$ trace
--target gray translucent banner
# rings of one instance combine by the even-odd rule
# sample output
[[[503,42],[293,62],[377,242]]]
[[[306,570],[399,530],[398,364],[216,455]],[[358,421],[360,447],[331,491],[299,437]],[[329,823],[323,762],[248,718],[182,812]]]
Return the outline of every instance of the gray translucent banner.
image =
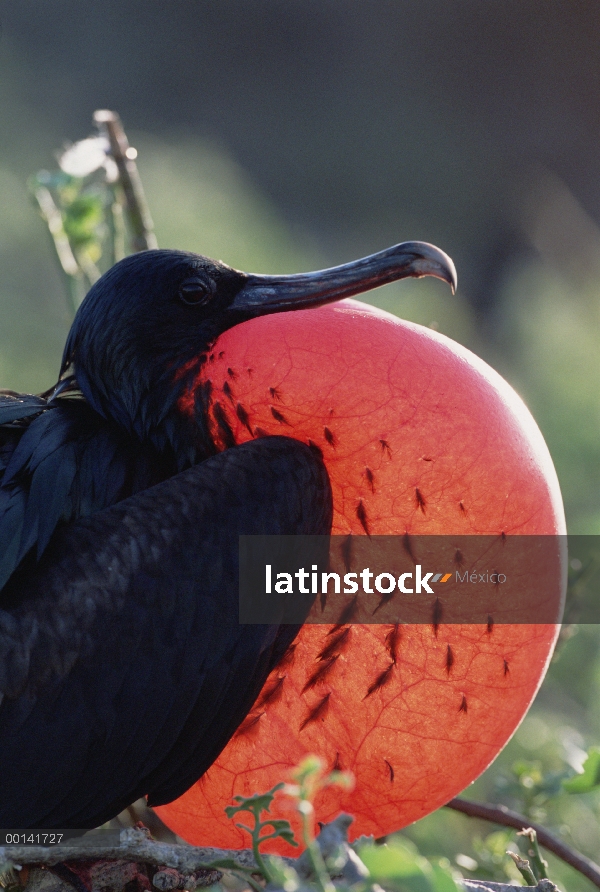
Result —
[[[594,536],[334,536],[330,537],[240,536],[240,623],[378,624],[417,623],[436,625],[447,623],[559,623],[564,616],[568,622],[600,623],[600,537]]]

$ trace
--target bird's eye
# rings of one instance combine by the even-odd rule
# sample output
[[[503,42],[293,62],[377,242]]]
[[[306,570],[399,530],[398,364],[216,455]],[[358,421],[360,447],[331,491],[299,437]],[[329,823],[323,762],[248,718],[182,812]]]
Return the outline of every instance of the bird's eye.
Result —
[[[208,302],[212,296],[212,291],[208,283],[202,279],[198,278],[191,278],[186,280],[180,285],[179,292],[179,296],[183,302],[189,305],[200,306]]]

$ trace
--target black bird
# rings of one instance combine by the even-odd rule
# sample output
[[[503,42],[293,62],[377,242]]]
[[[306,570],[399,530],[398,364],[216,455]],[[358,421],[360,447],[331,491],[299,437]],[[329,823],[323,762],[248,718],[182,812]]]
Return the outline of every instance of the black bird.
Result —
[[[332,270],[282,277],[248,275],[197,255],[176,251],[148,251],[130,256],[113,267],[93,286],[76,315],[65,349],[59,384],[41,397],[4,391],[0,399],[0,826],[4,828],[93,827],[106,821],[143,794],[151,804],[165,804],[183,793],[210,766],[245,717],[273,666],[277,665],[299,628],[288,624],[243,626],[238,623],[238,538],[240,534],[327,534],[333,512],[328,476],[317,450],[285,437],[267,437],[218,452],[210,436],[206,413],[210,392],[198,390],[194,416],[180,412],[178,403],[221,332],[258,315],[321,305],[403,277],[433,275],[455,285],[453,262],[436,248],[415,241]]]

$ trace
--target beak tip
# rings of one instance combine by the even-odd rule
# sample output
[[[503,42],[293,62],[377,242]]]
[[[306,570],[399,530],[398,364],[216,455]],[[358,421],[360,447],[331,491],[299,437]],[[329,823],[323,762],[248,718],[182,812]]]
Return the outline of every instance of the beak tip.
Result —
[[[453,273],[451,278],[447,280],[450,286],[452,295],[455,295],[457,290],[458,285],[457,280],[456,270],[454,268]]]
[[[447,254],[435,246],[428,243],[407,243],[416,254],[416,258],[413,264],[413,275],[422,276],[432,276],[445,282],[450,286],[452,294],[456,294],[457,286],[457,274],[454,262]]]
[[[457,274],[455,266],[453,262],[449,256],[448,259],[448,268],[449,276],[447,281],[450,286],[452,295],[456,293],[458,285]]]

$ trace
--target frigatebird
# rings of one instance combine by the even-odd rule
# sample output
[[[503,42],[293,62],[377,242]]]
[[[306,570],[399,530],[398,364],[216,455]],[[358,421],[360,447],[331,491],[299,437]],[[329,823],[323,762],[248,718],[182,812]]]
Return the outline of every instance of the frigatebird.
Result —
[[[455,286],[454,264],[439,248],[411,241],[338,268],[290,276],[262,276],[243,273],[199,255],[171,250],[144,251],[121,260],[94,284],[78,311],[67,340],[58,385],[39,397],[4,391],[0,401],[0,825],[5,828],[93,827],[102,824],[143,794],[156,806],[178,797],[208,769],[247,714],[270,671],[283,656],[300,627],[286,624],[242,626],[238,621],[238,543],[240,534],[328,534],[332,515],[331,490],[318,448],[284,437],[261,437],[240,446],[228,437],[226,417],[221,418],[220,440],[228,447],[219,453],[207,424],[209,385],[196,383],[218,335],[255,316],[323,305],[405,277],[435,276]],[[181,396],[193,392],[195,412],[181,411]]]

